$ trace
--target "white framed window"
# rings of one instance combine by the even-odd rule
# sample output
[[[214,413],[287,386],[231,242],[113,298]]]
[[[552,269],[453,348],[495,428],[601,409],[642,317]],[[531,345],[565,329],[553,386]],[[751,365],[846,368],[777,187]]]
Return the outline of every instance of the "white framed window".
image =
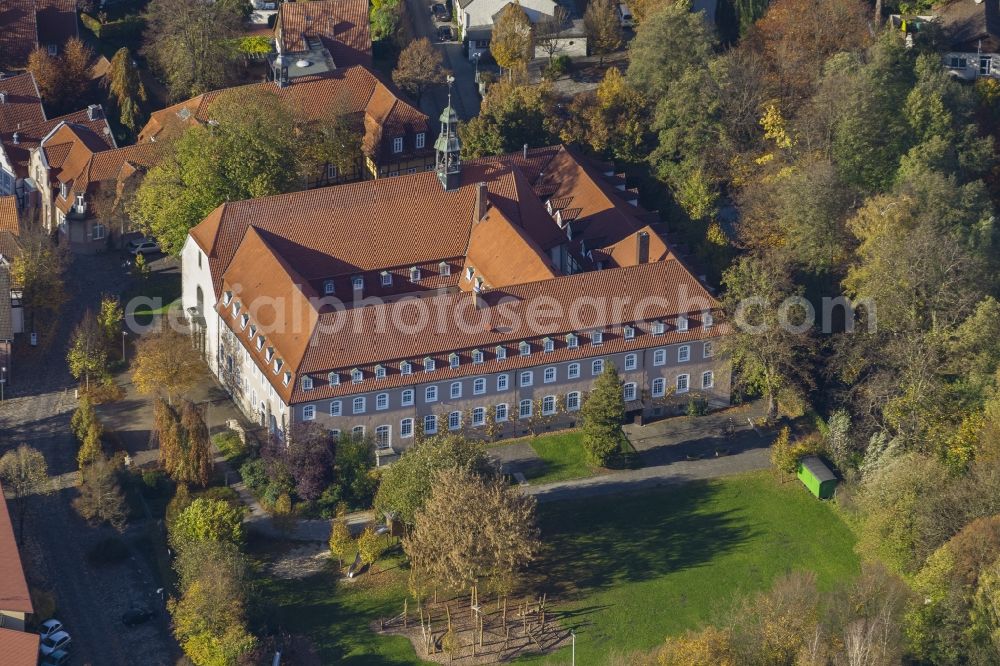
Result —
[[[106,228],[103,224],[95,223],[92,227],[92,240],[101,240],[105,238],[106,234]],[[82,199],[82,197],[78,197],[78,199]]]
[[[404,389],[401,394],[401,406],[410,406],[414,405],[415,397],[415,391],[412,389]]]
[[[660,366],[665,365],[666,361],[666,349],[661,348],[655,350],[653,356],[653,366]]]
[[[526,356],[530,355],[531,351],[531,347],[529,343],[525,341],[521,341],[519,344],[519,352],[520,356]]]
[[[593,331],[591,335],[591,344],[594,346],[601,346],[603,343],[603,331]]]
[[[303,421],[308,421],[315,420],[316,414],[316,410],[315,405],[307,405],[303,407],[302,413]]]
[[[436,363],[434,359],[427,356],[423,361],[424,372],[427,373],[433,372],[435,369]]]
[[[388,409],[389,403],[389,395],[386,393],[379,393],[376,398],[376,410],[383,410]]]
[[[424,132],[420,132],[416,134],[415,141],[415,149],[423,149],[425,146],[426,136]]]
[[[448,420],[448,426],[449,430],[457,430],[461,428],[461,411],[454,411],[449,413]]]
[[[524,371],[519,374],[519,385],[522,387],[528,387],[533,385],[533,371]]]
[[[426,415],[424,418],[424,433],[430,435],[437,434],[437,415]]]
[[[686,362],[690,360],[690,345],[683,345],[678,348],[678,362]]]
[[[421,272],[420,268],[414,266],[409,269],[409,282],[414,283],[421,281]]]
[[[351,371],[352,383],[361,383],[363,380],[363,371],[356,368]]]
[[[711,328],[714,324],[714,317],[712,313],[706,311],[703,315],[703,328]]]
[[[393,153],[401,153],[403,150],[403,137],[395,137],[393,140]]]
[[[543,341],[543,349],[544,353],[550,353],[554,351],[554,340],[550,338],[546,337]]]
[[[485,408],[481,407],[477,407],[472,410],[472,427],[482,427],[485,423]]]
[[[364,287],[364,280],[363,276],[354,276],[352,279],[352,286],[354,290],[362,290]]]
[[[240,316],[240,322],[241,330],[245,330],[250,321],[249,314],[245,313]]]
[[[404,361],[399,364],[400,374],[405,376],[412,375],[412,365],[409,361]]]
[[[425,402],[428,403],[436,402],[438,399],[438,388],[436,385],[425,387]]]
[[[497,360],[502,360],[506,359],[506,351],[507,353],[506,347],[502,346],[496,346],[495,353]]]
[[[543,383],[552,383],[556,381],[557,377],[557,368],[553,366],[545,368],[543,375]]]
[[[266,337],[262,335],[257,338],[257,350],[260,351],[263,347],[266,341]],[[339,376],[338,378],[338,384],[339,382]]]
[[[455,382],[450,385],[450,397],[453,399],[461,398],[462,394],[462,382]]]
[[[676,323],[678,331],[687,331],[689,327],[688,317],[680,314],[677,318]]]
[[[604,370],[604,363],[603,359],[597,359],[592,362],[592,375],[600,375]]]
[[[332,164],[327,164],[327,179],[330,180],[336,179],[338,175],[338,169],[336,165]]]
[[[309,391],[313,390],[314,386],[313,379],[308,376],[304,376],[301,381],[303,391]]]
[[[628,354],[625,358],[624,366],[625,370],[633,370],[637,369],[638,365],[638,354]]]
[[[353,399],[352,413],[356,414],[360,414],[365,412],[366,406],[366,399],[363,397],[357,397]]]
[[[676,382],[676,391],[678,394],[682,393],[686,393],[689,389],[689,375],[685,374],[677,375]]]
[[[387,372],[385,366],[381,365],[377,365],[375,368],[375,375],[376,379],[385,379]]]
[[[714,385],[714,375],[713,371],[707,371],[702,374],[702,389],[711,389]]]
[[[364,437],[365,431],[365,426],[360,425],[352,427],[352,436],[356,439],[360,439]]]
[[[531,418],[533,411],[533,405],[531,399],[525,399],[520,401],[519,406],[519,418],[522,419]]]
[[[543,415],[550,415],[555,414],[556,410],[556,396],[551,395],[549,396],[545,396],[542,401],[542,411]]]
[[[449,355],[449,367],[453,369],[458,368],[460,364],[460,359],[459,354],[453,353]]]
[[[581,394],[575,391],[566,394],[566,407],[567,411],[576,411],[580,409],[580,400]]]
[[[381,286],[391,286],[393,282],[393,277],[391,273],[387,271],[381,271],[380,276]]]
[[[581,367],[579,363],[573,363],[568,366],[567,375],[569,379],[574,379],[580,377],[580,373]]]
[[[486,379],[482,377],[474,379],[473,387],[473,391],[474,395],[481,395],[486,393]]]
[[[624,339],[630,340],[635,338],[636,332],[634,327],[630,326],[624,326],[623,329],[623,335]]]
[[[509,386],[509,375],[502,374],[497,376],[496,381],[496,391],[506,391]]]
[[[335,293],[335,284],[333,280],[325,280],[324,283],[324,295],[330,295]]]
[[[501,403],[495,406],[495,421],[500,422],[506,422],[508,419],[508,405],[505,403]]]
[[[577,335],[573,333],[566,334],[566,346],[570,349],[574,349],[578,347],[579,343],[579,339]]]
[[[339,429],[331,429],[328,431],[331,441],[335,443],[340,440],[341,432]]]
[[[623,399],[627,402],[636,400],[637,394],[637,384],[633,382],[623,384]]]
[[[475,271],[474,267],[470,266],[468,266],[466,270],[467,281],[471,281],[472,280],[475,273]]]
[[[401,438],[411,438],[413,435],[413,430],[414,422],[412,418],[406,418],[401,420],[400,425],[400,434]]]
[[[652,381],[651,386],[651,393],[652,397],[663,397],[665,394],[665,379],[661,378],[657,378]]]
[[[703,343],[703,358],[711,358],[714,354],[714,343],[711,341],[707,341]]]
[[[653,335],[664,335],[666,330],[665,324],[661,321],[657,321],[652,323],[651,330]]]
[[[330,403],[330,416],[342,416],[342,401],[337,400]]]
[[[480,364],[484,363],[484,355],[482,351],[477,349],[472,352],[472,360],[473,364]]]
[[[445,261],[440,262],[438,267],[439,269],[439,276],[451,276],[451,266]]]
[[[382,450],[391,448],[391,427],[388,425],[381,425],[376,427],[375,432],[375,444],[376,448]]]

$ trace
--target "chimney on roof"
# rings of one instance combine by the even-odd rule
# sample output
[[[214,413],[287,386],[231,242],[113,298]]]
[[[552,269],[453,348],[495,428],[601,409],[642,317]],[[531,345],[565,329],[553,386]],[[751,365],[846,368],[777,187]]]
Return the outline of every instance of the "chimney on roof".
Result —
[[[475,222],[481,221],[487,212],[488,204],[488,190],[485,182],[479,182],[477,185],[475,214]]]
[[[643,264],[649,262],[649,233],[644,231],[639,231],[636,235],[636,264]]]
[[[87,107],[87,116],[89,121],[93,121],[98,120],[101,116],[101,106],[96,104],[92,104]]]

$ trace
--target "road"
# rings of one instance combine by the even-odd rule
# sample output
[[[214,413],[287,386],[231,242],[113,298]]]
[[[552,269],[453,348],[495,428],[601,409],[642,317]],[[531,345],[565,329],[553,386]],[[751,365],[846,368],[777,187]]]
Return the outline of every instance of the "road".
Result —
[[[0,405],[0,454],[24,441],[44,453],[57,489],[52,494],[30,498],[21,557],[31,586],[48,590],[56,599],[57,615],[73,638],[73,664],[107,666],[134,664],[163,665],[174,664],[180,652],[170,635],[165,614],[141,627],[128,629],[120,624],[120,615],[134,602],[154,603],[156,586],[151,568],[133,544],[142,530],[132,527],[124,536],[131,545],[131,557],[117,565],[92,567],[85,558],[87,550],[101,538],[115,534],[110,528],[99,529],[88,526],[75,512],[70,504],[75,495],[76,444],[68,428],[74,406],[73,381],[66,370],[65,355],[70,332],[87,308],[95,308],[102,292],[117,292],[127,283],[116,257],[104,256],[75,256],[67,281],[70,298],[65,308],[51,348],[15,356],[16,378],[8,395],[14,394]]]

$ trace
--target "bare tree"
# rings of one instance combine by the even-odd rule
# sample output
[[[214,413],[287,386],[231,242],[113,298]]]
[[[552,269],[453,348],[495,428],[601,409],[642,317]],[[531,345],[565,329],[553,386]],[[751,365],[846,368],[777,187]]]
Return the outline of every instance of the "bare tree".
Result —
[[[566,9],[560,5],[557,5],[552,15],[539,22],[536,29],[536,47],[541,48],[547,56],[550,63],[557,54],[563,50],[562,36],[569,25],[569,15]]]
[[[392,79],[401,88],[413,96],[418,105],[425,91],[432,86],[444,82],[447,72],[443,65],[443,57],[441,51],[432,45],[428,38],[421,38],[411,42],[400,54],[397,67],[393,70]]]
[[[73,502],[74,509],[87,521],[96,524],[107,522],[120,532],[126,523],[127,511],[125,498],[118,480],[116,467],[103,456],[81,470],[80,494]]]
[[[52,489],[44,456],[37,450],[25,444],[21,444],[14,450],[6,452],[0,459],[0,475],[5,493],[12,499],[17,512],[18,528],[18,543],[23,541],[24,520],[27,512],[27,499],[33,495],[47,493]]]

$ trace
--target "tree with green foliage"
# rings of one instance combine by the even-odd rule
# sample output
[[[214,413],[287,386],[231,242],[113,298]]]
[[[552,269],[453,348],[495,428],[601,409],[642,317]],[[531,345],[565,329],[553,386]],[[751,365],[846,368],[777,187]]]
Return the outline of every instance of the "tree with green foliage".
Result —
[[[597,466],[606,466],[617,452],[621,451],[625,435],[622,429],[625,411],[622,382],[615,365],[607,359],[603,372],[593,384],[590,392],[586,397],[580,413],[582,421],[583,443],[589,464]]]
[[[100,308],[97,315],[97,323],[100,328],[109,349],[121,339],[122,329],[124,318],[124,314],[120,299],[117,295],[104,294],[101,299]]]
[[[197,483],[203,487],[207,486],[212,468],[211,442],[207,425],[204,420],[200,409],[190,401],[184,400],[181,407],[179,424],[182,434],[183,448],[177,463],[171,471],[171,476],[175,481],[193,484]]]
[[[89,422],[86,432],[80,442],[80,447],[77,453],[78,466],[81,471],[104,456],[102,442],[103,428],[97,418]]]
[[[63,276],[71,260],[67,245],[55,245],[50,237],[37,227],[29,227],[20,233],[20,251],[14,258],[11,269],[11,281],[21,286],[21,301],[24,312],[25,331],[38,333],[40,345],[45,346],[52,341],[59,319],[59,313],[68,298]]]
[[[494,23],[490,43],[490,51],[499,66],[506,70],[523,70],[532,58],[533,40],[533,28],[525,10],[521,7],[518,1],[514,0],[502,9],[499,16]]]
[[[576,95],[570,105],[570,115],[560,133],[564,141],[585,145],[601,156],[628,163],[639,163],[647,158],[651,137],[647,108],[649,103],[641,93],[630,85],[617,68],[609,67],[595,92]]]
[[[376,510],[381,514],[390,515],[406,525],[412,525],[416,512],[425,503],[431,492],[433,475],[440,469],[455,467],[467,468],[478,474],[488,475],[496,472],[486,455],[482,442],[468,440],[456,435],[440,435],[427,438],[406,450],[396,462],[384,469],[374,503]]]
[[[343,516],[339,515],[331,521],[331,534],[328,543],[331,555],[337,558],[340,567],[343,567],[344,562],[355,547],[349,528]]]
[[[84,393],[80,398],[78,404],[71,418],[71,431],[78,442],[82,442],[90,428],[92,423],[97,422],[97,417],[92,400],[88,394]]]
[[[243,507],[234,507],[227,501],[200,498],[195,500],[177,516],[175,520],[168,528],[168,538],[171,546],[178,551],[182,551],[192,543],[206,541],[228,542],[239,545],[243,540]]]
[[[119,111],[119,123],[132,132],[136,132],[139,128],[139,119],[142,113],[141,105],[147,101],[147,95],[138,70],[127,47],[122,47],[115,53],[110,62],[110,69],[104,81],[110,95]]]
[[[93,524],[107,523],[120,532],[123,530],[128,516],[128,507],[118,479],[118,470],[114,464],[101,454],[89,464],[81,467],[79,494],[73,501],[73,507],[84,519]]]
[[[691,12],[685,2],[666,3],[640,25],[630,46],[630,56],[627,76],[631,85],[655,101],[669,94],[671,88],[684,74],[686,70],[705,68],[712,57],[714,40],[710,28],[702,17]]]
[[[361,437],[343,437],[336,443],[333,461],[335,479],[340,488],[343,500],[353,507],[366,508],[371,506],[378,484],[373,474],[375,467],[374,445],[370,439]]]
[[[587,5],[583,20],[590,52],[600,55],[599,65],[603,67],[605,57],[620,48],[624,40],[623,32],[617,12],[617,5],[611,0],[591,0]]]
[[[515,152],[521,150],[524,144],[534,147],[548,145],[554,136],[554,100],[550,84],[526,85],[515,77],[505,79],[492,85],[482,103],[480,115],[459,126],[459,133],[462,143],[462,155],[464,159]]]
[[[369,12],[371,37],[372,41],[376,42],[394,38],[396,36],[403,9],[402,3],[398,0],[372,0]]]
[[[137,343],[131,366],[133,383],[141,394],[161,396],[171,403],[174,397],[180,395],[194,387],[204,375],[204,365],[202,360],[192,352],[190,338],[166,325],[161,331],[146,334]]]
[[[84,383],[86,388],[90,389],[91,379],[95,379],[95,384],[109,376],[107,344],[103,333],[96,319],[91,311],[87,309],[83,318],[74,331],[67,356],[70,373],[76,379]]]
[[[372,525],[367,525],[354,543],[360,558],[362,566],[372,567],[386,550],[387,546],[384,538],[376,533]]]

